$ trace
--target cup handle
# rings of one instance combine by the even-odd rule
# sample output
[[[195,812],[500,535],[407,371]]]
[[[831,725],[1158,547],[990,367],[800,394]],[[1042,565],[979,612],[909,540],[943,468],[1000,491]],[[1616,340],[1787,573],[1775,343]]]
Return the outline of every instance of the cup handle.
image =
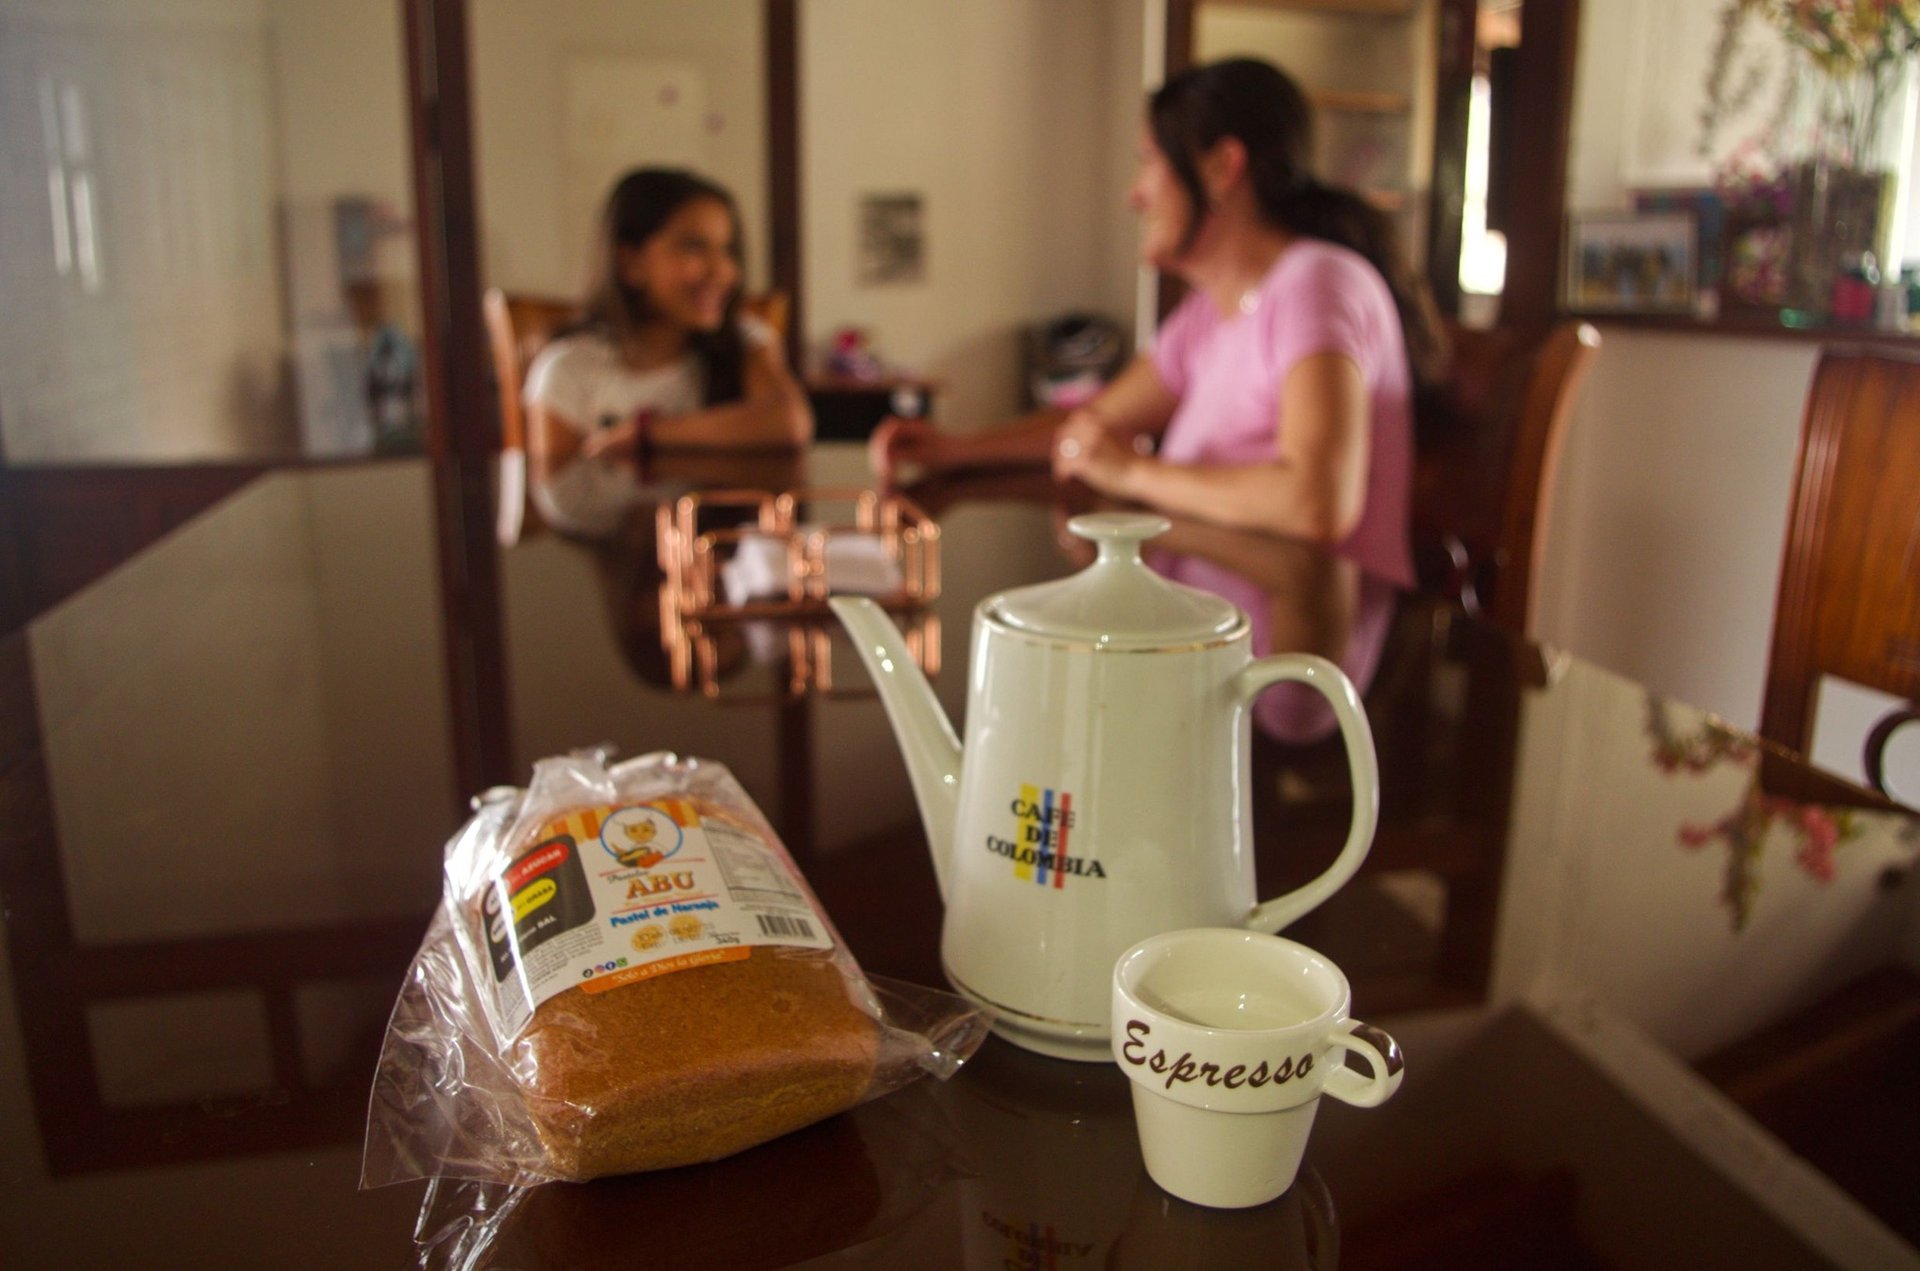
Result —
[[[1247,928],[1273,934],[1324,902],[1351,878],[1370,851],[1378,818],[1379,788],[1376,758],[1370,725],[1353,684],[1337,665],[1324,658],[1307,654],[1285,654],[1255,660],[1235,676],[1234,691],[1241,710],[1249,709],[1258,692],[1279,681],[1304,683],[1324,695],[1335,713],[1345,745],[1353,794],[1353,816],[1345,844],[1332,866],[1320,876],[1299,889],[1257,905],[1245,921]]]
[[[1330,1036],[1329,1047],[1342,1047],[1361,1056],[1371,1068],[1371,1076],[1364,1076],[1345,1066],[1328,1073],[1322,1092],[1355,1106],[1372,1108],[1382,1103],[1396,1092],[1403,1078],[1404,1060],[1397,1043],[1385,1032],[1373,1026],[1356,1021],[1350,1021]]]

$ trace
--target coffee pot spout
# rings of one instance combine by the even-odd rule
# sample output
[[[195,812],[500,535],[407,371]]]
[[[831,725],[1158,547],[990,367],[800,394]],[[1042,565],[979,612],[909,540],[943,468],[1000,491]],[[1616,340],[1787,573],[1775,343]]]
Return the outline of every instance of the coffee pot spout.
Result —
[[[844,625],[878,692],[902,750],[927,835],[942,897],[947,895],[962,763],[962,746],[936,696],[897,628],[881,607],[865,597],[839,596],[829,599],[831,609]]]

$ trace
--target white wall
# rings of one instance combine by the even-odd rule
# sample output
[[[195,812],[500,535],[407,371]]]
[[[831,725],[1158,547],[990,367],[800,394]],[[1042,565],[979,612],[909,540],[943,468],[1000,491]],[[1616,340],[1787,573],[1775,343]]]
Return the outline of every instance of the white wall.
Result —
[[[573,223],[566,212],[564,126],[566,62],[576,56],[618,56],[692,64],[704,78],[708,119],[700,123],[711,160],[699,166],[734,193],[746,228],[749,287],[765,286],[768,254],[765,137],[765,45],[759,0],[480,0],[471,7],[472,87],[485,277],[490,283],[511,289],[575,295],[584,281],[591,225]],[[636,153],[635,167],[650,158]]]
[[[304,0],[269,0],[283,199],[295,204],[329,201],[343,195],[361,195],[387,200],[404,209],[411,209],[412,196],[402,18],[392,0],[331,0],[320,6]]]
[[[1816,347],[1797,343],[1655,333],[1602,326],[1603,345],[1571,426],[1541,579],[1540,636],[1671,696],[1710,709],[1742,727],[1757,726],[1801,412]]]
[[[971,0],[809,0],[801,20],[803,198],[807,339],[816,346],[845,324],[869,328],[882,356],[943,381],[938,414],[952,427],[971,428],[1005,417],[1020,403],[1019,329],[1072,309],[1091,309],[1124,321],[1133,313],[1133,239],[1123,211],[1133,128],[1115,128],[1116,117],[1139,118],[1142,9],[1137,0]],[[919,192],[924,199],[925,276],[919,283],[861,287],[856,280],[858,199],[865,193]]]
[[[117,5],[85,0],[56,7],[37,0],[0,9],[0,223],[0,410],[10,462],[186,459],[276,448],[291,437],[281,395],[280,279],[273,232],[274,145],[266,28],[258,0],[153,0]]]
[[[1602,324],[1603,346],[1572,421],[1541,579],[1539,633],[1543,638],[1743,726],[1757,725],[1802,407],[1817,349],[1813,343],[1650,332]],[[1628,5],[1583,5],[1572,127],[1568,204],[1578,210],[1630,206],[1623,170],[1626,143],[1618,87],[1634,53],[1635,28]],[[1674,85],[1673,110],[1691,110],[1697,85]],[[1690,6],[1717,7],[1717,0],[1674,0]]]

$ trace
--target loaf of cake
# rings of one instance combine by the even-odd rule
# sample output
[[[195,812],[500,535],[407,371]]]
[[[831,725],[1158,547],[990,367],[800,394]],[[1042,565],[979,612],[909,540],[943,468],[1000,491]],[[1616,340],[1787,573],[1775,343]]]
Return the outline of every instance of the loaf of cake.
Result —
[[[514,1043],[527,1071],[527,1103],[559,1177],[579,1179],[677,1166],[724,1157],[821,1120],[858,1103],[873,1077],[877,1025],[850,1002],[833,962],[762,947],[741,961],[690,969],[591,996],[573,988],[539,1006],[528,1030]]]
[[[558,813],[504,856],[468,909],[476,932],[492,948],[496,981],[529,983],[532,1013],[505,1044],[501,1056],[518,1081],[555,1177],[576,1180],[715,1160],[821,1120],[862,1101],[874,1080],[881,1032],[863,979],[758,810],[708,798],[679,797],[643,803],[591,807]],[[620,948],[625,956],[588,968],[588,979],[551,991],[561,961],[550,946],[571,939],[563,950]],[[737,897],[783,896],[780,886],[792,888],[786,908],[764,918]],[[806,934],[814,947],[764,942],[767,928]],[[641,901],[623,910],[608,907],[623,885]],[[730,943],[738,929],[756,932],[759,943]],[[546,958],[529,973],[527,950]],[[660,855],[674,835],[677,855]],[[729,891],[726,878],[750,880]]]

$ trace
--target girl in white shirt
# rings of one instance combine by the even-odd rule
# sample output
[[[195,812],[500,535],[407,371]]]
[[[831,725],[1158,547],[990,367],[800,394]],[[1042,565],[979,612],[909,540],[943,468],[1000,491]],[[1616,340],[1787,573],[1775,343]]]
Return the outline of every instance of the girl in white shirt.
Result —
[[[581,323],[543,349],[528,370],[525,389],[532,500],[546,522],[564,532],[604,537],[621,527],[638,494],[634,470],[653,449],[803,448],[812,437],[813,419],[804,394],[784,364],[777,340],[764,325],[738,314],[742,268],[738,217],[729,193],[691,172],[642,168],[624,176],[611,191],[602,219],[591,283]]]

